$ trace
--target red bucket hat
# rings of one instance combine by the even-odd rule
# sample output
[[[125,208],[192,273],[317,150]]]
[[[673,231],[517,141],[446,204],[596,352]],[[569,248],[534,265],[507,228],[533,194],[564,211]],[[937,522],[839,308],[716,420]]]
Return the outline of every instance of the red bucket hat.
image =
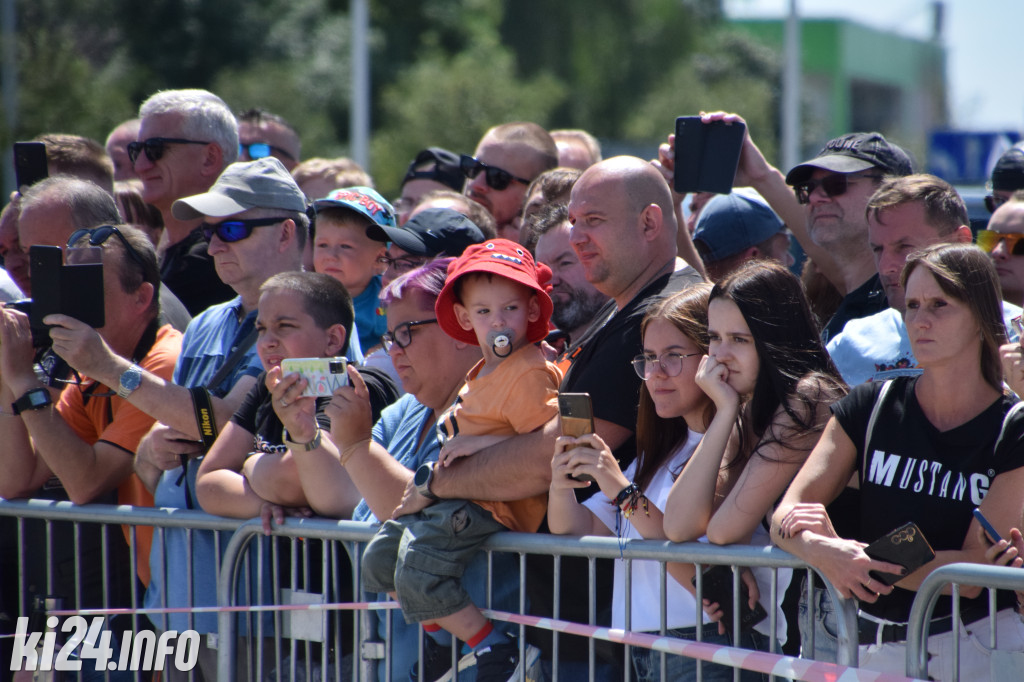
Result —
[[[529,251],[517,243],[504,239],[493,239],[480,244],[472,245],[459,257],[449,264],[446,282],[436,301],[435,312],[439,324],[444,332],[454,339],[479,346],[475,333],[471,330],[465,330],[458,322],[454,309],[456,301],[454,290],[456,281],[464,275],[475,272],[495,274],[521,284],[535,291],[540,308],[540,316],[527,327],[527,338],[529,343],[537,343],[546,337],[553,306],[548,292],[552,273],[548,266],[535,262]]]

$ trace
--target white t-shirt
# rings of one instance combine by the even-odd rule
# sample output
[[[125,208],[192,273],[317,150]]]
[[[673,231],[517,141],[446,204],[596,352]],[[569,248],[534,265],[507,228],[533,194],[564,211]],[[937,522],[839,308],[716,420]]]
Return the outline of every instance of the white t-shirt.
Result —
[[[661,626],[660,605],[662,601],[660,562],[647,560],[633,560],[632,565],[632,612],[631,629],[635,631],[658,632]],[[651,505],[663,510],[674,480],[704,435],[691,430],[686,441],[655,474],[644,493]],[[667,604],[666,627],[672,629],[695,626],[698,609],[694,597],[670,576],[666,576]],[[614,533],[616,529],[616,517],[619,522],[619,536],[625,539],[642,537],[604,494],[597,493],[583,503],[589,509]],[[612,620],[612,628],[625,629],[626,573],[624,560],[616,559],[614,570],[614,590]],[[633,480],[636,468],[636,460],[623,472],[628,479]],[[705,615],[702,622],[708,622]]]
[[[852,387],[866,381],[882,381],[899,376],[913,376],[921,373],[911,347],[902,315],[899,311],[890,308],[868,317],[850,320],[840,333],[829,341],[827,349],[844,380]],[[1003,302],[1003,315],[1009,342],[1016,342],[1020,336],[1010,321],[1023,313],[1019,307]]]

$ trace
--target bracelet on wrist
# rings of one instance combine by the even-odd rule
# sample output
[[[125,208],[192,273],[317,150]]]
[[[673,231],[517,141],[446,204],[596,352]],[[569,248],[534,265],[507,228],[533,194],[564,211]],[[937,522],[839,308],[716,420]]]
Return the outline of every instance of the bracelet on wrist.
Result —
[[[642,507],[645,516],[649,516],[648,500],[639,487],[635,483],[631,483],[621,491],[617,495],[614,502],[617,508],[621,510],[624,517],[628,519],[635,513],[637,509]]]

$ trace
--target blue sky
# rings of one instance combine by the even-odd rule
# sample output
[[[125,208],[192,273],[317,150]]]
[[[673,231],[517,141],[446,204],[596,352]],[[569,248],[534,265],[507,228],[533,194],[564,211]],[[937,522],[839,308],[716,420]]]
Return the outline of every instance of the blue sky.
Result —
[[[947,76],[949,84],[949,105],[953,126],[968,130],[1024,130],[1024,0],[945,0],[945,25],[943,42],[947,49]],[[920,38],[930,37],[932,21],[932,0],[797,0],[798,10],[803,16],[847,18],[878,28]],[[737,17],[781,17],[788,13],[789,0],[724,0],[727,15]]]

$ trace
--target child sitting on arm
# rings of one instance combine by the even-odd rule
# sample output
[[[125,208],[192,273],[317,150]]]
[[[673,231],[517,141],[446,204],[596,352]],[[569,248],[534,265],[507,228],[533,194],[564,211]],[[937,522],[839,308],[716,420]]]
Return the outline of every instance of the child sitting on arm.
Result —
[[[557,394],[562,372],[546,361],[536,343],[545,337],[553,305],[545,287],[551,273],[546,266],[536,265],[528,252],[513,241],[495,239],[469,248],[448,267],[448,279],[435,304],[436,320],[445,332],[457,340],[482,346],[483,358],[471,371],[453,406],[438,421],[443,437],[489,436],[503,438],[536,430],[557,414]],[[422,495],[435,501],[419,512],[387,521],[367,547],[363,557],[364,584],[369,591],[395,593],[408,623],[421,622],[428,633],[426,661],[429,668],[437,660],[438,669],[424,671],[425,679],[434,680],[444,675],[451,663],[444,648],[451,645],[453,636],[469,644],[477,658],[477,681],[512,679],[537,656],[537,649],[528,647],[525,667],[519,659],[518,644],[508,635],[495,629],[470,600],[460,578],[466,565],[490,535],[505,530],[536,532],[546,511],[546,495],[511,502],[439,500],[430,492],[433,462],[420,466],[406,494]],[[471,453],[446,451],[444,463]]]

